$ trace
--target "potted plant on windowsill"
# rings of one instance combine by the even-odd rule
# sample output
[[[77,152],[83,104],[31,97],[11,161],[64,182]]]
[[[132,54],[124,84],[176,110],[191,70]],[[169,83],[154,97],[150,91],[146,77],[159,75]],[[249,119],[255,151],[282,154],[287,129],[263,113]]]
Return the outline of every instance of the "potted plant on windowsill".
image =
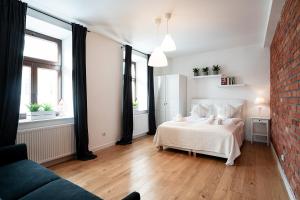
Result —
[[[41,105],[36,103],[31,103],[33,104],[30,104],[26,107],[29,109],[29,113],[26,115],[28,116],[30,120],[36,120],[47,119],[51,119],[56,117],[56,112],[55,112],[50,104],[45,104]]]
[[[220,70],[220,66],[218,65],[213,65],[212,69],[213,75],[218,75]]]
[[[132,104],[133,108],[133,110],[137,110],[138,108],[138,103],[137,99],[135,100],[134,100]]]
[[[199,68],[193,68],[194,77],[195,76],[199,76]]]
[[[209,68],[208,67],[204,67],[203,69],[202,67],[202,75],[208,75]]]

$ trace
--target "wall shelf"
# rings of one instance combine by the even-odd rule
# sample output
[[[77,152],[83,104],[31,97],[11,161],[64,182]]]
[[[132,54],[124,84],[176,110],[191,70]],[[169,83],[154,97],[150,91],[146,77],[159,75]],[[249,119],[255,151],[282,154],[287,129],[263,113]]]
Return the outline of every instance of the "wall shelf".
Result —
[[[197,76],[193,76],[193,79],[198,79],[213,78],[219,78],[221,83],[221,79],[223,75],[221,74],[217,74],[219,75],[205,75]],[[218,87],[221,88],[227,88],[240,87],[244,87],[247,85],[245,84],[241,83],[243,84],[239,84],[225,85],[220,85],[219,83]]]
[[[223,88],[228,87],[244,87],[247,85],[245,84],[233,84],[231,85],[220,85],[217,87],[223,87],[221,88],[225,87]]]
[[[217,74],[219,75],[207,75],[193,76],[193,79],[197,79],[208,78],[221,78],[222,76],[222,74]]]

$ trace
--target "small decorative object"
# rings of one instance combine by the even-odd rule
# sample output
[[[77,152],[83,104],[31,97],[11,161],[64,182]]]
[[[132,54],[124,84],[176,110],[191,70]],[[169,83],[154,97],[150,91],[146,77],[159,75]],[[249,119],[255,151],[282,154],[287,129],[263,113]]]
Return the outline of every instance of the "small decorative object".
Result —
[[[218,75],[220,70],[220,66],[218,65],[213,65],[212,70],[212,71],[214,75]]]
[[[199,68],[193,68],[194,77],[195,76],[199,76]]]
[[[56,116],[56,112],[54,111],[53,110],[51,105],[49,104],[45,104],[41,105],[36,103],[31,103],[33,104],[29,104],[27,107],[29,111],[30,112],[26,115],[30,118],[28,119],[35,120],[48,119],[55,118]]]
[[[204,67],[203,69],[202,67],[202,75],[208,75],[209,68],[208,67]]]
[[[232,84],[236,84],[235,80],[235,76],[234,78],[233,76],[231,82],[232,80]]]

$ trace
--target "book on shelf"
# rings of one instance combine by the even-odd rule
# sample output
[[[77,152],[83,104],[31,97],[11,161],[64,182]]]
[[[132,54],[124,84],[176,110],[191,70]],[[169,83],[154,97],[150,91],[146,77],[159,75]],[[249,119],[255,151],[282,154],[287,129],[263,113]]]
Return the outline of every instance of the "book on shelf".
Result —
[[[236,84],[236,82],[235,79],[236,81],[235,77],[221,77],[221,85],[231,85]]]

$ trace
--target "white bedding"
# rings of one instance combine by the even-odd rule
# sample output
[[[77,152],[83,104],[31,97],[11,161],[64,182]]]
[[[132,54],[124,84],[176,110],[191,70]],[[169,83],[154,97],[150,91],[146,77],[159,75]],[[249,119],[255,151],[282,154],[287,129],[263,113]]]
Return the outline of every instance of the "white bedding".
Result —
[[[189,118],[185,118],[185,120],[181,122],[171,121],[166,122],[160,125],[157,129],[156,134],[154,138],[154,143],[157,147],[161,146],[165,146],[184,149],[191,150],[195,152],[199,151],[212,152],[211,156],[215,153],[227,158],[226,165],[233,165],[235,160],[240,154],[240,146],[242,145],[244,138],[244,122],[240,119],[235,118],[233,119],[227,119],[222,122],[222,125],[218,125],[217,120],[213,120],[209,118],[200,118],[196,120]]]

